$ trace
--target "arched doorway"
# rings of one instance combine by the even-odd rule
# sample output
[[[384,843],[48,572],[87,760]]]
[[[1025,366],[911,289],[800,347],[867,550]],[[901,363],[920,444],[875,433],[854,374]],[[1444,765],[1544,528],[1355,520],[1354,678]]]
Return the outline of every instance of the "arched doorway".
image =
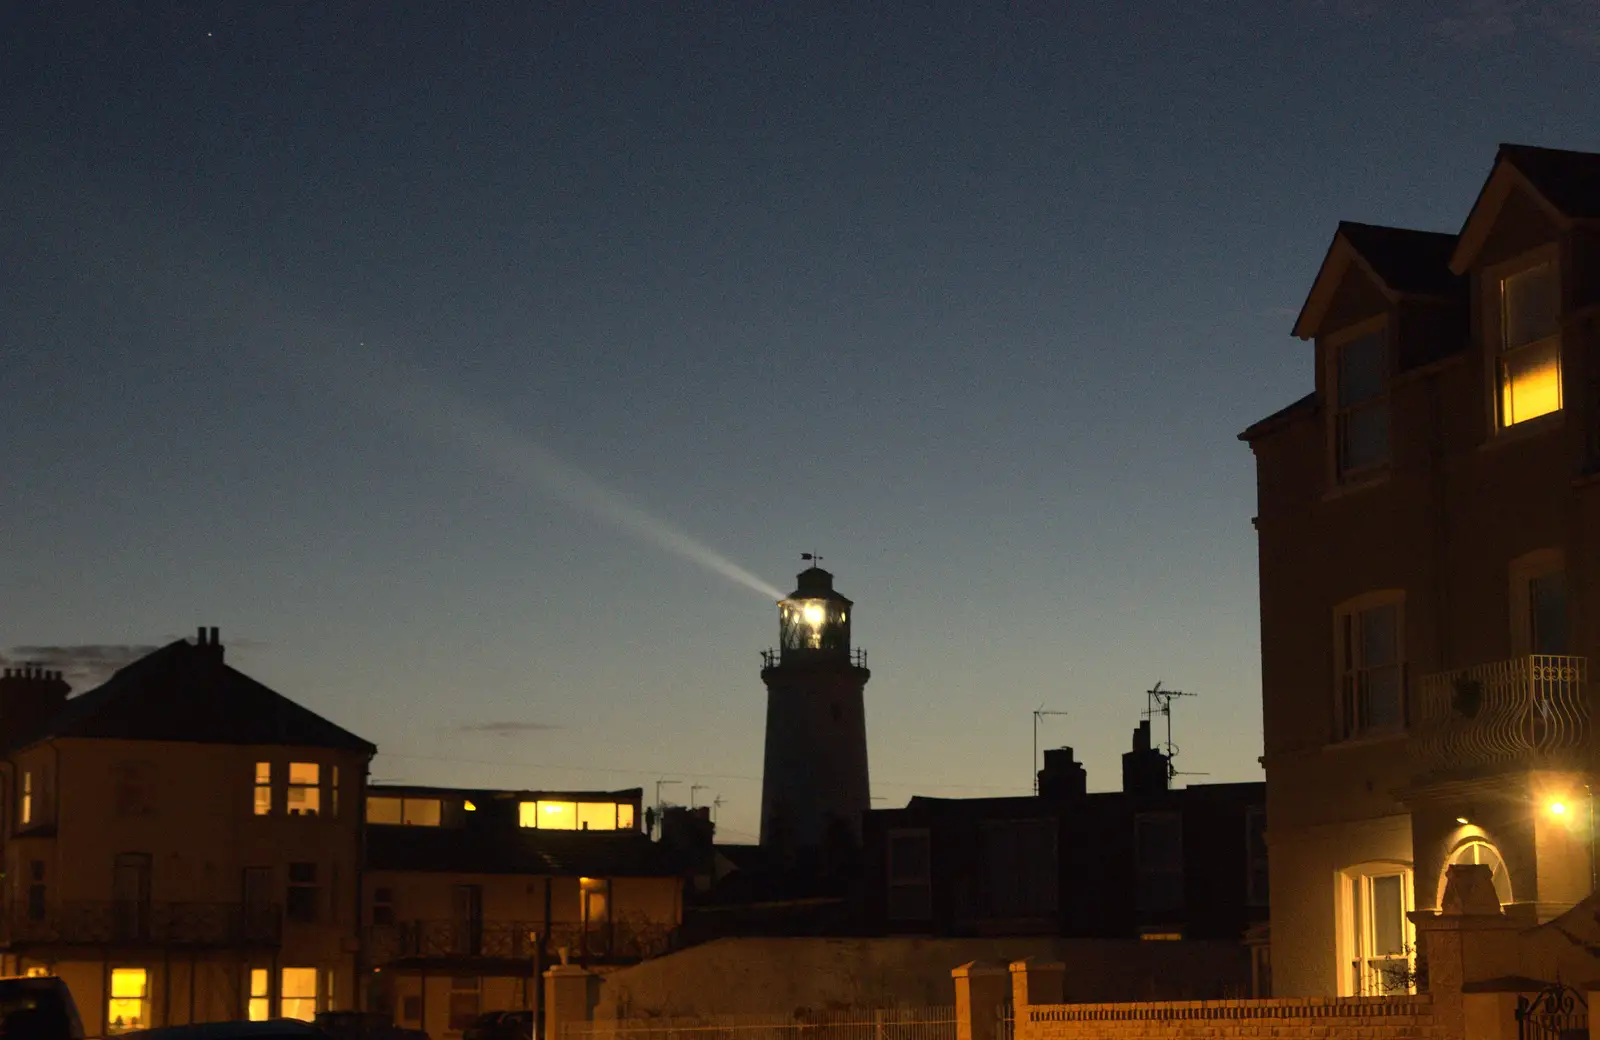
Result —
[[[1471,839],[1456,847],[1447,859],[1439,879],[1436,906],[1441,906],[1450,866],[1464,864],[1480,864],[1490,867],[1492,881],[1498,900],[1502,906],[1512,903],[1513,897],[1508,874],[1502,856],[1494,845],[1483,839]]]

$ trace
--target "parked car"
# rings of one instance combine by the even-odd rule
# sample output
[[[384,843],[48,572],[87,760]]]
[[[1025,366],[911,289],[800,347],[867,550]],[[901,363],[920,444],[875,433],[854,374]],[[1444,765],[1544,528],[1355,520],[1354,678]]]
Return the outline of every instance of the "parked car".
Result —
[[[313,1025],[320,1034],[332,1040],[430,1040],[426,1031],[397,1027],[388,1016],[380,1012],[360,1011],[333,1011],[316,1014]]]
[[[534,1028],[534,1018],[532,1010],[507,1010],[488,1012],[480,1015],[463,1031],[462,1040],[532,1040]]]
[[[84,1032],[75,1001],[63,980],[55,976],[0,977],[0,1040],[83,1040]]]
[[[119,1040],[317,1040],[322,1035],[309,1024],[294,1018],[263,1021],[224,1021],[163,1027],[121,1034]]]

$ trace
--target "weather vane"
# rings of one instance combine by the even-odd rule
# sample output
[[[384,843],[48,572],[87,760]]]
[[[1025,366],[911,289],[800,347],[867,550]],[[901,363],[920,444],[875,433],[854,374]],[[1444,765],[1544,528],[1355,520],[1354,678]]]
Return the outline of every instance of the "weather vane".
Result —
[[[805,552],[801,554],[802,561],[810,561],[815,565],[819,567],[823,559],[821,555],[813,552]]]

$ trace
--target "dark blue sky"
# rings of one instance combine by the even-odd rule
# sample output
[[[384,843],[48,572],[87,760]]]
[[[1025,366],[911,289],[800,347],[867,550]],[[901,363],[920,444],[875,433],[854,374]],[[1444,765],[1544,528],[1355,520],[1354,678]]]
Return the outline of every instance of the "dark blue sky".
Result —
[[[1153,681],[1203,693],[1179,709],[1180,766],[1224,781],[1260,775],[1252,462],[1236,432],[1310,388],[1310,350],[1287,333],[1338,218],[1455,230],[1502,140],[1594,149],[1600,14],[1591,2],[1288,0],[1265,4],[405,5],[9,5],[0,16],[0,435],[7,506],[0,512],[0,647],[142,645],[217,623],[241,667],[380,744],[377,776],[419,782],[598,787],[679,778],[723,795],[729,837],[755,829],[764,704],[756,651],[776,638],[771,599],[693,561],[655,519],[787,592],[802,550],[820,550],[859,609],[856,633],[876,672],[867,694],[875,795],[1026,791],[1031,709],[1049,705],[1045,744],[1074,743],[1104,788]]]

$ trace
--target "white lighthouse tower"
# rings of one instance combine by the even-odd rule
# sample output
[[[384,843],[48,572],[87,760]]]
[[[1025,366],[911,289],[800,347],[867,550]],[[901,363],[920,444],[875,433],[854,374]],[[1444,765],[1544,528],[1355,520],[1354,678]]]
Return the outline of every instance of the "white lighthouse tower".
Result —
[[[814,565],[798,574],[796,591],[779,603],[780,648],[764,652],[761,677],[768,690],[760,840],[762,846],[784,852],[822,845],[830,830],[839,828],[858,840],[862,813],[871,806],[864,707],[864,687],[870,677],[863,651],[853,649],[849,637],[854,604],[833,589],[833,575]]]

